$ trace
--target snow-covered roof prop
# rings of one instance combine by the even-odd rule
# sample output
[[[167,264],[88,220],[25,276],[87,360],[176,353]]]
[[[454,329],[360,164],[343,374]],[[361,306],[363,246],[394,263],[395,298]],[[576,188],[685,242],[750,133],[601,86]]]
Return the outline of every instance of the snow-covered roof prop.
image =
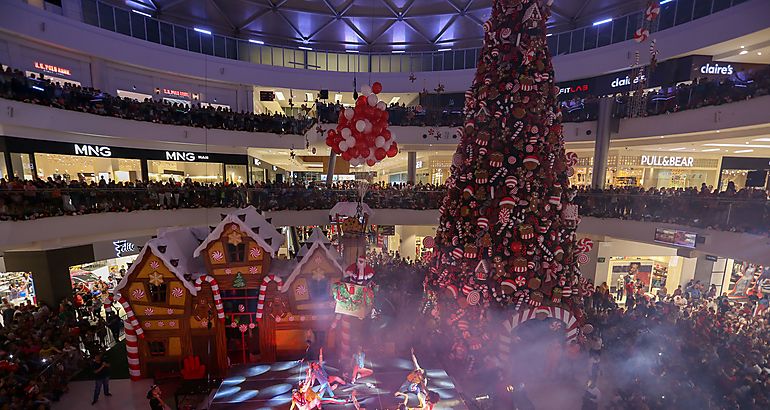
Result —
[[[136,263],[132,264],[123,278],[115,288],[115,293],[126,286],[130,277],[140,264],[146,252],[151,252],[163,262],[166,267],[178,278],[192,295],[197,294],[193,283],[185,279],[184,275],[189,275],[194,278],[205,273],[205,265],[201,259],[193,256],[193,252],[206,236],[208,229],[204,227],[197,227],[193,228],[183,228],[164,230],[160,232],[159,236],[150,240],[142,249],[136,259]]]
[[[330,217],[335,218],[337,215],[349,217],[353,217],[357,215],[357,211],[359,204],[358,202],[338,202],[329,212]],[[371,217],[374,213],[368,205],[364,203],[362,206],[362,210],[364,214],[367,214]]]
[[[342,274],[344,270],[339,263],[340,256],[332,247],[330,242],[319,228],[315,227],[307,243],[301,249],[298,254],[302,257],[286,280],[281,288],[281,292],[285,292],[289,290],[294,279],[301,273],[304,266],[309,263],[312,264],[318,263],[316,258],[326,257],[337,271]]]
[[[219,239],[224,229],[228,224],[233,223],[239,226],[240,230],[250,237],[273,256],[277,253],[286,238],[272,225],[269,218],[266,218],[252,206],[250,206],[222,216],[221,222],[217,225],[200,245],[195,250],[193,255],[197,257],[212,242]]]

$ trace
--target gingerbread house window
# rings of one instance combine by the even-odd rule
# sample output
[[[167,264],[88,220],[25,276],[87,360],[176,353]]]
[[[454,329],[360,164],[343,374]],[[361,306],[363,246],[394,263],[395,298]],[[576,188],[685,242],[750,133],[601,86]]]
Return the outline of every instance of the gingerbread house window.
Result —
[[[239,262],[245,262],[245,253],[246,245],[243,243],[236,244],[228,243],[226,246],[228,254],[228,259],[230,263]]]
[[[166,353],[166,346],[164,342],[162,341],[148,341],[148,349],[151,356],[164,356]]]
[[[157,285],[150,284],[149,287],[150,301],[156,303],[165,303],[167,299],[167,285],[164,283]]]

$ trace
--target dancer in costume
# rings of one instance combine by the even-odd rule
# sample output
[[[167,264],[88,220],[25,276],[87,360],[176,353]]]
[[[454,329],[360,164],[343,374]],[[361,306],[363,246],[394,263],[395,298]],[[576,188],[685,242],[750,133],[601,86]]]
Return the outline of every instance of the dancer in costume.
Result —
[[[357,379],[370,376],[375,372],[373,370],[365,367],[365,353],[363,350],[363,346],[359,345],[357,350],[354,354],[352,358],[353,365],[353,369],[351,381],[352,384],[356,383]]]
[[[395,393],[395,397],[403,397],[402,407],[406,408],[409,397],[409,393],[414,393],[417,397],[420,404],[420,408],[424,408],[426,404],[427,388],[427,377],[424,369],[420,367],[412,348],[411,353],[413,362],[415,369],[407,376],[406,380],[399,391]]]
[[[319,395],[310,388],[313,379],[307,378],[305,380],[300,382],[297,389],[292,390],[292,402],[290,410],[294,410],[295,406],[299,410],[310,410],[316,408],[321,409],[321,399]]]
[[[312,387],[315,381],[319,382],[320,386],[317,391],[320,396],[323,397],[325,391],[328,392],[329,397],[333,398],[334,396],[333,390],[334,390],[340,385],[345,385],[346,383],[342,378],[335,376],[330,376],[325,368],[323,356],[323,348],[321,348],[319,352],[319,358],[318,362],[312,362],[308,369],[308,374],[307,378],[311,387]]]

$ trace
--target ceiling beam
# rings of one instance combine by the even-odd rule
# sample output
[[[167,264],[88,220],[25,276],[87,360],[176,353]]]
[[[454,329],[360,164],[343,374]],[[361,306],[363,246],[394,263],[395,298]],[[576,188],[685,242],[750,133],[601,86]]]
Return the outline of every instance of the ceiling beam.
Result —
[[[384,27],[376,37],[372,39],[372,44],[376,43],[397,21],[396,19],[391,19],[388,24]]]
[[[238,31],[238,27],[234,24],[227,14],[223,11],[216,1],[217,0],[208,0],[208,3],[212,5],[217,12],[223,17],[226,23],[230,26],[234,33]]]
[[[262,16],[272,11],[272,9],[267,7],[261,10],[258,10],[247,18],[238,28],[239,31],[242,30]]]
[[[371,43],[366,37],[349,19],[345,18],[341,19],[364,43],[370,46],[372,45],[372,41]]]
[[[158,9],[158,11],[163,12],[174,7],[187,2],[187,0],[177,0],[168,3],[164,5],[161,9]]]
[[[318,28],[308,35],[308,39],[311,40],[321,31],[336,21],[338,21],[334,18],[333,18],[331,19],[330,19],[320,26]]]
[[[452,15],[448,21],[441,29],[431,42],[434,44],[438,43],[437,42],[450,26],[455,22],[458,17],[458,15]]]
[[[583,13],[585,11],[592,1],[593,0],[585,0],[572,19],[575,20],[579,19]]]

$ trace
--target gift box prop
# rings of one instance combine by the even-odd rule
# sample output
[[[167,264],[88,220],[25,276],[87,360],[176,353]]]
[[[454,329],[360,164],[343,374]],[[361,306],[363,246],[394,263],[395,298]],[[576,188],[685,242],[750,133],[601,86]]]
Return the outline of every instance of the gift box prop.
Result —
[[[339,202],[330,210],[329,215],[330,221],[338,232],[338,237],[344,264],[349,264],[353,263],[357,260],[359,255],[366,255],[366,235],[369,224],[369,219],[374,213],[368,205],[363,202],[363,196],[365,195],[366,185],[362,183],[359,187],[360,202]]]
[[[339,330],[340,346],[339,357],[351,357],[353,346],[359,344],[363,329],[363,320],[369,317],[374,306],[375,285],[372,281],[374,274],[373,268],[367,264],[364,256],[359,256],[357,261],[346,268],[344,280],[334,284],[332,294],[336,302],[335,311],[338,315],[338,319],[335,323]]]

